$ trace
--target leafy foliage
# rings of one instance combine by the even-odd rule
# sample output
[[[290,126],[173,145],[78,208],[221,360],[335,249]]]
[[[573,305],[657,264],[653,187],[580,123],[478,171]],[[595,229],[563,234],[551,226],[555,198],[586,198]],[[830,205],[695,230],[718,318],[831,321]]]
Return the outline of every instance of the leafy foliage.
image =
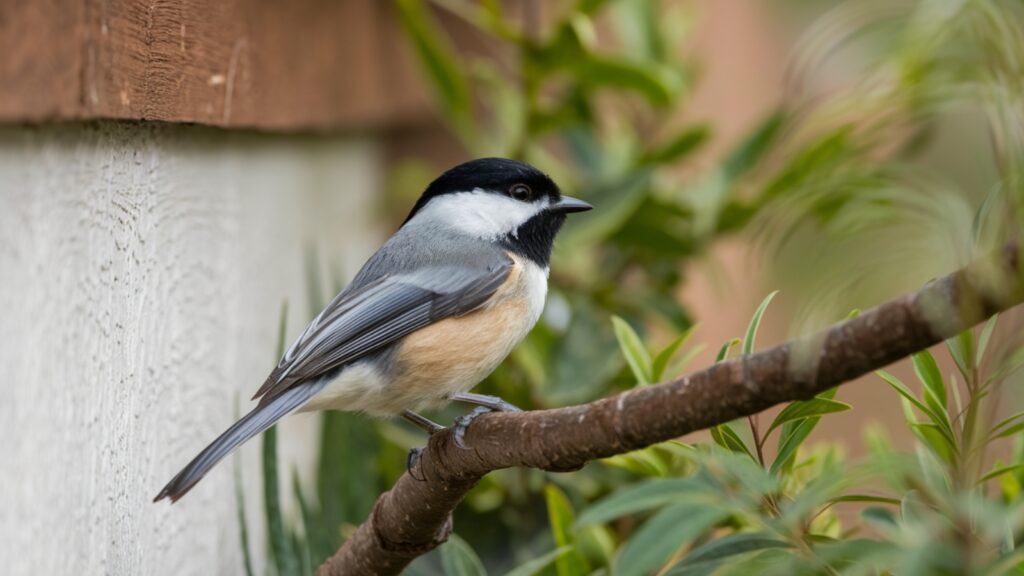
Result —
[[[471,155],[503,155],[528,160],[601,209],[573,218],[556,249],[547,314],[532,334],[482,387],[525,408],[544,408],[658,382],[679,374],[702,348],[692,343],[693,314],[677,300],[685,266],[723,236],[749,230],[775,260],[774,273],[806,324],[876,300],[904,282],[916,282],[1018,234],[1024,177],[1024,84],[1024,8],[1010,0],[924,0],[884,3],[839,2],[812,23],[795,54],[792,77],[799,83],[846,49],[864,60],[856,81],[823,94],[797,85],[788,107],[768,117],[718,162],[698,172],[692,161],[714,137],[713,127],[673,120],[688,101],[698,67],[676,55],[692,19],[684,4],[657,0],[574,0],[561,3],[548,21],[517,20],[500,1],[398,0],[396,8],[447,126]],[[852,408],[832,391],[783,407],[766,427],[755,417],[714,427],[707,442],[668,442],[602,461],[570,476],[509,469],[488,475],[455,514],[458,537],[408,568],[407,574],[587,575],[1024,573],[1020,539],[1024,529],[1024,412],[1004,414],[1000,403],[1024,359],[1018,343],[996,335],[996,320],[946,343],[955,374],[943,374],[945,353],[923,352],[913,358],[917,383],[878,372],[894,393],[881,401],[901,402],[915,443],[909,452],[895,449],[880,430],[867,432],[868,457],[849,461],[838,444],[807,444],[821,421]],[[335,413],[324,415],[315,494],[294,483],[295,518],[280,511],[274,433],[264,436],[264,498],[272,574],[310,573],[368,513],[376,497],[404,471],[405,451],[423,440],[399,425]],[[990,173],[965,179],[929,157],[928,148],[951,107],[969,106],[991,133],[992,148],[979,153],[960,142],[956,151],[994,166]],[[721,346],[716,361],[755,351],[755,337],[773,293],[759,306],[744,336]],[[396,171],[394,187],[407,195],[420,191],[435,171],[410,158]],[[487,54],[460,51],[437,13],[466,25],[489,46]],[[315,266],[310,266],[311,314],[325,304]]]

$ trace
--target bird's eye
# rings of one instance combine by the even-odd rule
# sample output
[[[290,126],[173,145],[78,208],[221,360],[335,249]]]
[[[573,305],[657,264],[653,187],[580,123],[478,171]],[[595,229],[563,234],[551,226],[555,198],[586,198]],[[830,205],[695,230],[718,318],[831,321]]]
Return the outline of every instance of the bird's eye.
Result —
[[[525,184],[519,183],[514,185],[509,189],[509,193],[512,198],[522,201],[527,201],[530,199],[532,192],[529,186]]]

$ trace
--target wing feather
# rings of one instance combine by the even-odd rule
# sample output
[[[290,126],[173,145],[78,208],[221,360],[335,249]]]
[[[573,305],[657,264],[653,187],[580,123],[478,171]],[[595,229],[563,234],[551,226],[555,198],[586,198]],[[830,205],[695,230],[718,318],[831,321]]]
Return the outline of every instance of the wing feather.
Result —
[[[350,292],[343,292],[315,318],[291,347],[253,398],[261,398],[260,405],[268,403],[287,390],[382,349],[414,331],[445,318],[463,315],[480,307],[507,279],[513,264],[510,258],[487,268],[476,268],[443,266],[408,274],[381,278]]]

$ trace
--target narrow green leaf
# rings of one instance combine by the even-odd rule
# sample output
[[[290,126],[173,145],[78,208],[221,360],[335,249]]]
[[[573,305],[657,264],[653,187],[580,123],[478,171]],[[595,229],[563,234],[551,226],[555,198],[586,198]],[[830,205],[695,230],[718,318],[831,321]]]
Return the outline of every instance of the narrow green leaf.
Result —
[[[786,468],[795,456],[798,449],[818,424],[820,417],[810,417],[797,421],[791,422],[792,426],[783,426],[783,431],[779,439],[779,448],[775,459],[769,469],[770,474],[775,475]]]
[[[244,498],[244,490],[242,478],[241,459],[240,451],[235,451],[233,458],[235,493],[237,514],[239,525],[240,544],[242,552],[244,569],[246,576],[254,576],[251,553],[249,542],[249,534],[247,517]],[[236,393],[234,411],[235,420],[240,419],[238,395]]]
[[[762,534],[754,533],[736,533],[709,542],[694,550],[668,572],[668,576],[673,576],[686,573],[685,570],[703,564],[716,562],[737,555],[770,548],[792,548],[790,543]]]
[[[893,375],[883,370],[877,370],[875,373],[880,377],[903,397],[907,401],[919,410],[935,424],[937,425],[947,441],[955,445],[954,437],[951,426],[947,418],[941,416],[934,411],[933,407],[924,404],[917,397],[903,382]]]
[[[303,491],[298,472],[297,470],[293,470],[292,483],[294,494],[299,510],[303,528],[303,538],[299,539],[297,550],[302,550],[301,557],[311,563],[315,560],[316,564],[320,564],[329,557],[331,553],[329,539],[318,513],[310,503]],[[311,572],[304,569],[303,573]]]
[[[575,576],[583,574],[588,574],[590,570],[584,557],[575,546],[575,540],[573,529],[575,523],[574,512],[566,496],[556,485],[548,483],[545,487],[545,497],[553,539],[558,547],[571,547],[570,551],[556,558],[556,568],[559,576]]]
[[[898,525],[898,523],[893,512],[886,508],[872,507],[868,507],[861,511],[861,517],[870,522],[887,527],[894,527]],[[901,501],[896,502],[901,504]]]
[[[703,499],[708,497],[705,485],[692,478],[668,478],[647,481],[629,485],[598,501],[582,512],[577,522],[577,527],[606,522],[627,515],[645,511],[670,504]]]
[[[769,293],[759,305],[749,323],[743,343],[742,351],[743,355],[748,355],[752,353],[754,349],[756,335],[763,315],[767,307],[773,298],[778,294],[778,290]]]
[[[1020,411],[1012,415],[1001,420],[990,429],[989,434],[989,438],[993,438],[995,437],[1006,428],[1013,425],[1013,423],[1023,417],[1024,417],[1024,411]]]
[[[454,576],[486,576],[486,572],[481,561],[473,549],[461,538],[455,534],[451,534],[448,541],[440,548],[441,561],[444,574]]]
[[[285,526],[281,509],[279,493],[279,478],[277,448],[277,430],[275,425],[263,433],[262,445],[264,505],[267,523],[269,549],[279,576],[289,576],[298,575],[300,564]],[[282,357],[284,353],[288,306],[286,301],[282,306],[279,322],[277,350],[277,358]]]
[[[981,483],[992,479],[1007,473],[1024,470],[1024,463],[1018,463],[1016,464],[998,467],[992,470],[980,478],[978,482]]]
[[[694,331],[695,326],[691,326],[676,338],[660,352],[654,358],[651,369],[652,381],[658,382],[663,378],[665,370],[676,353],[679,349],[690,337]]]
[[[995,314],[987,321],[982,329],[979,339],[977,351],[975,358],[976,362],[980,363],[984,356],[994,330],[998,322],[999,314]]]
[[[953,463],[957,452],[956,445],[945,436],[939,426],[934,423],[910,423],[909,425],[917,437],[937,455],[948,463]]]
[[[934,357],[926,350],[912,355],[915,372],[924,385],[926,394],[925,399],[927,403],[931,405],[936,414],[944,415],[948,405],[946,387]]]
[[[277,431],[276,426],[271,426],[263,435],[262,449],[263,463],[264,497],[264,505],[267,523],[269,549],[278,575],[283,576],[290,576],[297,575],[299,571],[299,562],[284,523],[279,496],[279,478],[277,452]]]
[[[671,505],[660,511],[645,522],[626,542],[616,559],[614,574],[618,576],[642,576],[656,572],[657,568],[665,564],[675,552],[726,518],[729,514],[720,507],[685,503]]]
[[[652,384],[652,360],[641,339],[628,323],[618,316],[612,316],[613,328],[620,347],[633,374],[638,383],[642,385]]]
[[[705,124],[687,130],[677,135],[659,148],[651,151],[639,159],[640,164],[653,164],[676,163],[699,149],[710,137],[710,130]]]
[[[1021,422],[1004,429],[1003,429],[997,434],[991,437],[993,438],[1004,438],[1015,434],[1023,430],[1024,430],[1024,422]]]
[[[468,82],[463,72],[465,68],[451,46],[445,42],[447,35],[442,33],[424,4],[423,0],[400,0],[396,3],[399,18],[409,38],[434,90],[441,108],[452,124],[460,131],[468,129],[472,107]]]
[[[602,463],[630,471],[639,475],[662,477],[668,475],[668,465],[658,453],[655,446],[602,459]]]
[[[745,454],[753,460],[755,457],[741,437],[727,424],[723,424],[709,429],[713,439],[718,445],[734,452]]]
[[[508,572],[505,576],[534,576],[540,573],[558,559],[573,549],[569,547],[560,547],[548,553],[536,558],[530,560]]]
[[[805,418],[850,410],[852,407],[848,404],[833,400],[821,398],[815,398],[805,401],[795,401],[786,406],[776,417],[765,434],[765,438],[769,435],[777,428],[788,422]]]
[[[741,340],[737,338],[733,338],[725,343],[720,349],[716,356],[715,363],[721,362],[727,359],[729,353],[732,348],[741,343]]]
[[[974,343],[973,332],[969,329],[960,333],[956,336],[945,341],[948,350],[961,374],[964,378],[969,380],[971,372],[975,365],[974,353],[975,349]]]
[[[565,67],[575,74],[581,85],[592,87],[605,86],[613,87],[617,90],[632,90],[643,96],[654,106],[668,106],[684,86],[678,70],[655,62],[632,61],[613,56],[601,55],[591,53],[584,56],[582,60],[576,59],[574,63]]]
[[[724,163],[724,173],[727,181],[731,182],[742,176],[754,168],[773,146],[785,125],[786,116],[782,111],[773,114],[760,124],[757,129],[728,156]]]
[[[869,502],[895,505],[899,505],[901,501],[895,498],[874,495],[864,494],[847,494],[842,496],[836,497],[829,500],[831,502]]]

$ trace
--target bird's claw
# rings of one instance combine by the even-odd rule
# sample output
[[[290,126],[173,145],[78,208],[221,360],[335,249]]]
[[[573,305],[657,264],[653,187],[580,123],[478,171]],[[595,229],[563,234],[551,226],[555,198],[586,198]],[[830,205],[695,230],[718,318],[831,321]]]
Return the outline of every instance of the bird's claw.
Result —
[[[453,437],[455,445],[461,449],[465,449],[464,439],[465,433],[472,422],[480,415],[494,411],[490,407],[478,406],[469,413],[458,417],[454,420],[453,429]],[[515,410],[520,411],[517,407]]]
[[[419,461],[425,449],[423,448],[411,448],[407,456],[406,467],[407,473],[416,480],[421,481],[425,480],[425,477],[421,477],[417,478],[413,473],[413,469]]]

